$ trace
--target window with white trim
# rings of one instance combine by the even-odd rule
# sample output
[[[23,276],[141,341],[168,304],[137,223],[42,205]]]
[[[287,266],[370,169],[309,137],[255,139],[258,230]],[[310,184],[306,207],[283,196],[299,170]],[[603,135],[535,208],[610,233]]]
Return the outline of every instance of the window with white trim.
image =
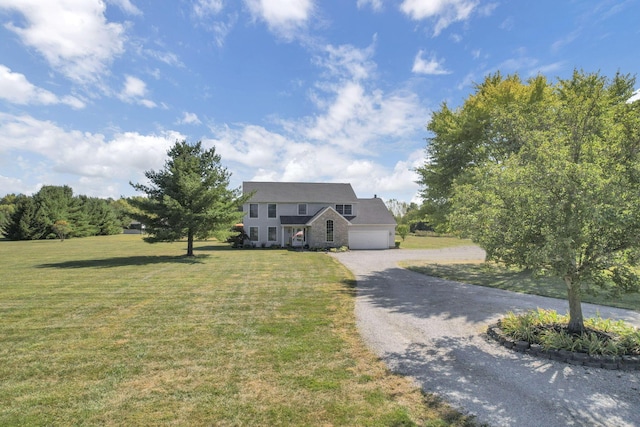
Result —
[[[275,204],[268,204],[268,218],[276,218],[277,216],[277,205]]]
[[[298,215],[307,215],[307,205],[305,204],[298,204]]]
[[[249,217],[252,218],[258,218],[258,204],[253,204],[253,203],[249,205]]]
[[[268,241],[270,241],[272,242],[277,240],[277,227],[268,227]]]
[[[329,242],[333,242],[334,240],[334,224],[333,220],[327,220],[326,223],[326,241]]]
[[[350,204],[337,204],[336,207],[336,211],[342,215],[352,215],[352,205]]]
[[[258,227],[249,227],[249,237],[251,241],[258,241],[259,239],[259,231]]]

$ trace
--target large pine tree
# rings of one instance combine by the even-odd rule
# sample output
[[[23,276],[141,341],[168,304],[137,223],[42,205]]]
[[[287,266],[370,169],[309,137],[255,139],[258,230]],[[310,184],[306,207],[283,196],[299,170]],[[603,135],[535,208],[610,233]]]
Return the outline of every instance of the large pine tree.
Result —
[[[239,209],[245,198],[241,194],[239,189],[229,189],[229,181],[231,174],[220,163],[221,157],[215,151],[215,147],[204,151],[201,142],[191,145],[184,141],[178,141],[168,152],[168,158],[163,169],[159,171],[150,170],[145,172],[150,184],[130,184],[138,191],[146,193],[147,198],[130,198],[129,203],[138,210],[130,216],[144,224],[148,242],[171,241],[187,238],[187,256],[193,256],[193,238],[207,238],[217,229],[229,228],[241,219],[243,214]]]

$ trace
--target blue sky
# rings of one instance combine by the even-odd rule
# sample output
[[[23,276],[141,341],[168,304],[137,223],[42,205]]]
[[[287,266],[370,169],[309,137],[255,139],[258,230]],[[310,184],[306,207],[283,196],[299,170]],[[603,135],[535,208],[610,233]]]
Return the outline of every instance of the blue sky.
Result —
[[[144,170],[163,168],[167,149],[177,140],[202,141],[205,147],[215,146],[236,187],[244,180],[351,182],[358,196],[415,201],[418,187],[413,169],[423,163],[429,117],[444,102],[458,107],[488,72],[518,73],[524,78],[541,73],[553,80],[569,77],[575,68],[612,76],[618,71],[635,75],[640,67],[640,0],[520,1],[444,0],[133,0],[0,0],[0,196],[9,193],[33,194],[43,185],[70,185],[77,194],[116,198],[135,194],[128,181],[144,182]]]

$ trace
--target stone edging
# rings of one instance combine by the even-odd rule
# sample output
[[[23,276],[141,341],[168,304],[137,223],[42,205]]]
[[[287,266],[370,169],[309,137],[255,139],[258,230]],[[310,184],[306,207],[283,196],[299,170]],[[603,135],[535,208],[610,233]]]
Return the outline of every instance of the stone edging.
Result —
[[[487,335],[506,348],[539,357],[580,366],[608,369],[609,370],[625,370],[627,371],[640,370],[640,356],[615,356],[589,355],[585,353],[575,352],[564,350],[546,350],[538,344],[531,344],[526,341],[515,341],[506,335],[497,324],[488,327],[487,331]]]

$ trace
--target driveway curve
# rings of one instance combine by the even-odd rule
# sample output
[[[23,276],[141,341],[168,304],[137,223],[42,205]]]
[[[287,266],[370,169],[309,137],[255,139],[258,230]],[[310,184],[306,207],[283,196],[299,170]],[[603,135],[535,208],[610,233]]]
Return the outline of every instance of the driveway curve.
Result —
[[[357,277],[356,313],[358,328],[368,346],[395,372],[413,378],[425,391],[438,395],[465,413],[475,415],[478,421],[493,426],[640,426],[640,371],[614,371],[570,365],[510,351],[487,338],[485,332],[488,325],[495,322],[507,311],[519,312],[540,307],[566,312],[568,308],[566,301],[453,282],[426,276],[398,267],[399,260],[475,260],[484,258],[484,252],[476,246],[434,250],[352,251],[333,255]],[[626,320],[640,327],[640,313],[583,303],[584,316],[599,315]]]

